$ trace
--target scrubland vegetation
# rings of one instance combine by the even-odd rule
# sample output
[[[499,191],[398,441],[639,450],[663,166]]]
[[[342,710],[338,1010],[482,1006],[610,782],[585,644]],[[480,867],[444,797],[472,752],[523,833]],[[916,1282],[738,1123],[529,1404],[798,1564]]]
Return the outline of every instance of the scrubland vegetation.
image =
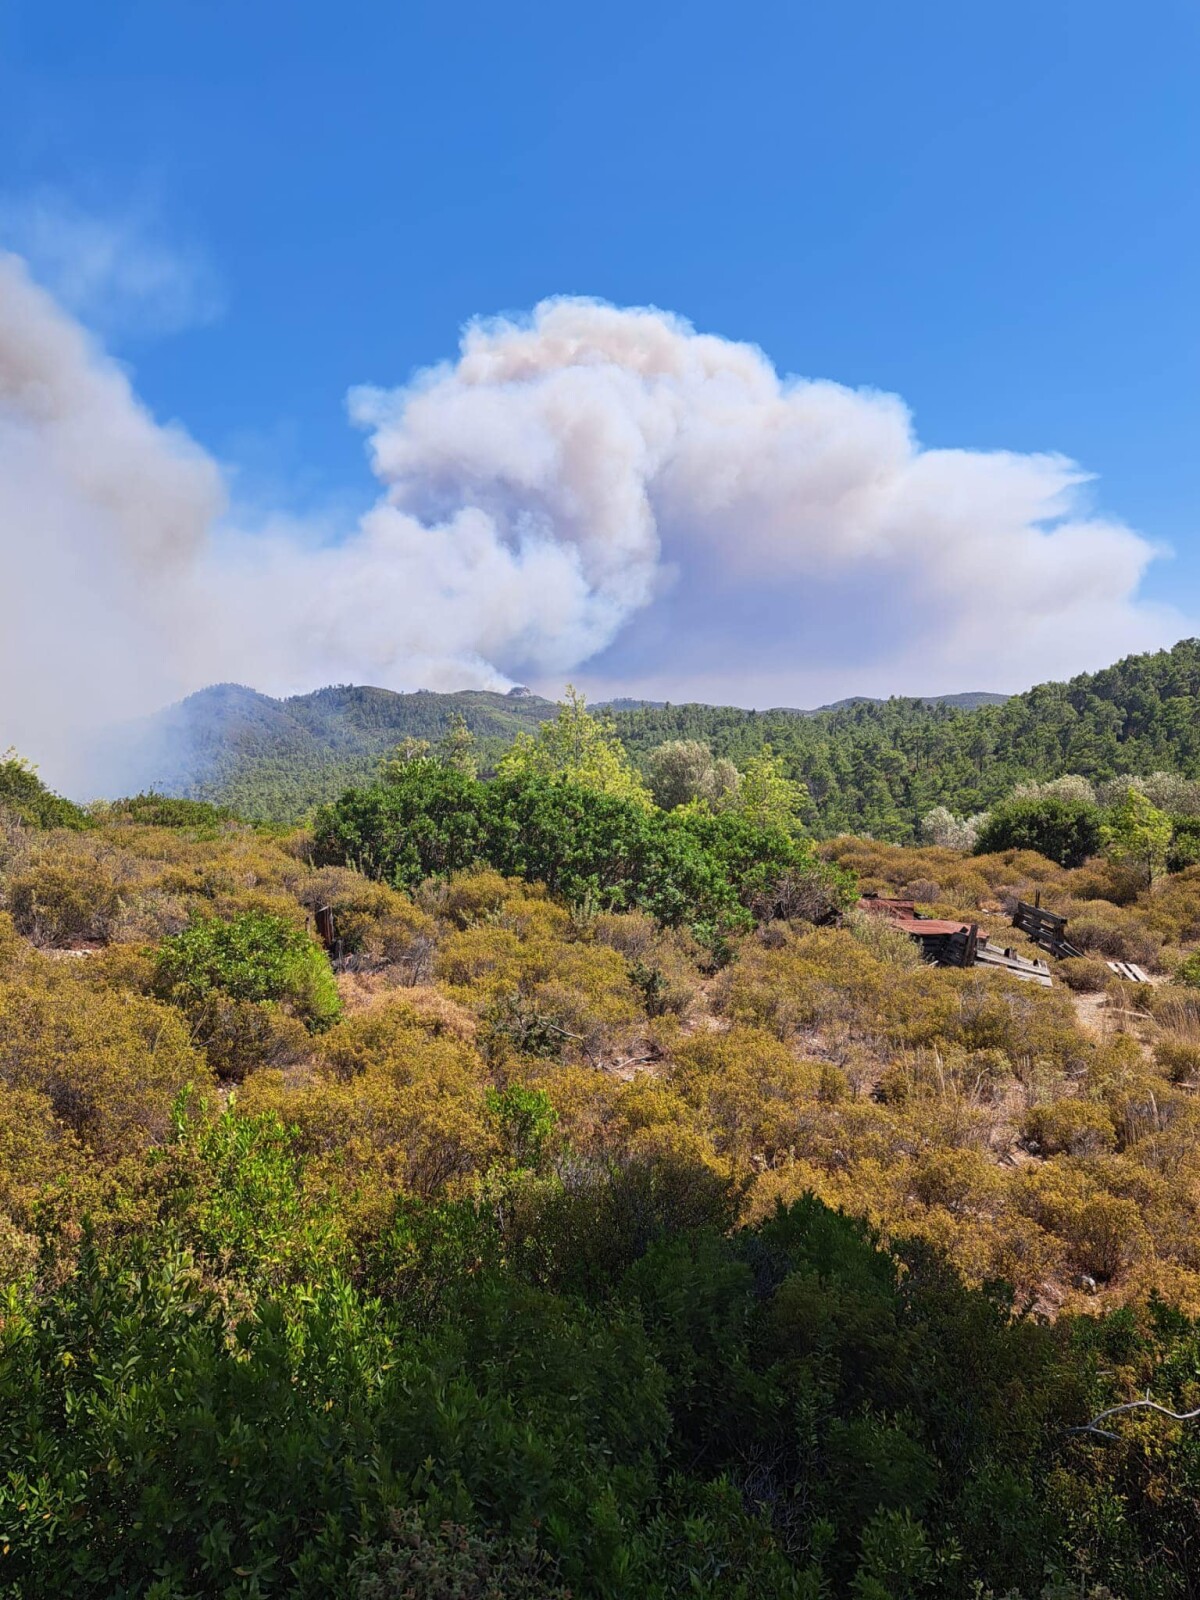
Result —
[[[302,829],[255,829],[208,805],[150,796],[78,813],[10,759],[0,779],[0,1595],[546,1599],[661,1596],[1164,1600],[1197,1592],[1200,1429],[1140,1410],[1079,1433],[1100,1410],[1147,1393],[1177,1413],[1200,1405],[1200,871],[1175,852],[1181,801],[1139,779],[1106,792],[1037,788],[1006,801],[1022,834],[907,847],[844,835],[814,846],[800,826],[809,799],[770,749],[734,763],[697,739],[638,767],[578,700],[502,756],[485,782],[468,732],[406,748]],[[1083,952],[1049,992],[994,973],[925,967],[908,939],[853,906],[859,889],[901,896],[1025,949],[1007,921],[1015,900],[1041,892]],[[344,953],[334,972],[312,929],[329,906]],[[1136,961],[1155,983],[1121,984],[1106,960]]]

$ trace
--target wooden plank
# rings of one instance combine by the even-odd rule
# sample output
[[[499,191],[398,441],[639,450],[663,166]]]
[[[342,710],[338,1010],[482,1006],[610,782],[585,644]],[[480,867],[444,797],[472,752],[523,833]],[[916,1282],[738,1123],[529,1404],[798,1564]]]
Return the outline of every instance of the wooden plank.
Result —
[[[1148,975],[1137,964],[1111,960],[1105,963],[1114,973],[1126,981],[1147,984],[1151,981]]]

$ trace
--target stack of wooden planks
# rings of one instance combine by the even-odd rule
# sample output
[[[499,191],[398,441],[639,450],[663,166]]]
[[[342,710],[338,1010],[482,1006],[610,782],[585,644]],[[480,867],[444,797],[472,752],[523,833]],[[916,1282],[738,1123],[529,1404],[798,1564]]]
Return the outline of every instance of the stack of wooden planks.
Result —
[[[926,917],[918,912],[913,902],[867,894],[858,901],[859,909],[881,917],[919,943],[926,960],[943,966],[980,967],[1005,971],[1010,975],[1048,987],[1053,986],[1047,963],[1024,958],[1011,949],[993,944],[986,933],[975,924]]]

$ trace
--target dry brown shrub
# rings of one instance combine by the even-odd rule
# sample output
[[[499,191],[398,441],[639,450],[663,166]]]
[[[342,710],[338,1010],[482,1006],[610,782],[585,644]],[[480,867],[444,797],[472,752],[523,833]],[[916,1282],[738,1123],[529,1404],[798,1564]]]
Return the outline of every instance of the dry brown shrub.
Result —
[[[477,1018],[467,1008],[457,1003],[435,987],[425,985],[406,988],[402,1002],[429,1032],[435,1038],[448,1037],[466,1044],[474,1044],[478,1030]]]
[[[1097,858],[1076,869],[1064,870],[1055,887],[1061,894],[1079,901],[1104,900],[1121,907],[1133,905],[1145,887],[1141,875],[1128,867]]]
[[[1190,1041],[1171,1036],[1159,1039],[1154,1048],[1154,1057],[1157,1067],[1174,1083],[1192,1083],[1200,1081],[1200,1041]]]
[[[1029,1218],[1063,1242],[1070,1266],[1101,1281],[1109,1281],[1152,1253],[1152,1241],[1137,1200],[1113,1194],[1081,1163],[1068,1157],[1021,1173],[1018,1183],[1019,1204]]]
[[[1065,1154],[1075,1156],[1096,1155],[1116,1148],[1116,1134],[1109,1111],[1104,1105],[1085,1100],[1063,1099],[1050,1104],[1037,1105],[1029,1110],[1024,1121],[1024,1137],[1046,1155]]]
[[[283,1068],[297,1065],[308,1057],[312,1048],[311,1037],[302,1022],[271,1003],[235,1000],[215,992],[190,1016],[194,1040],[203,1046],[208,1062],[220,1080],[239,1084],[253,1072],[267,1068]]]
[[[0,875],[19,871],[27,857],[32,837],[31,830],[24,826],[12,812],[0,804]]]
[[[20,958],[22,949],[11,915],[0,910],[0,979],[16,965]]]
[[[920,948],[906,933],[890,924],[886,918],[876,913],[853,910],[843,916],[842,927],[877,960],[904,969],[914,969],[924,964]]]
[[[109,936],[113,942],[130,944],[155,943],[183,931],[189,920],[189,900],[156,884],[122,897],[111,925]]]
[[[1164,1029],[1189,1042],[1200,1043],[1200,989],[1175,983],[1155,988],[1148,999],[1149,1008],[1157,1024]]]
[[[103,942],[109,938],[121,903],[118,884],[108,865],[81,853],[73,859],[64,854],[29,862],[24,871],[8,880],[6,898],[16,929],[36,945],[44,947],[60,947],[88,941]]]
[[[146,1146],[167,1134],[171,1101],[187,1083],[212,1083],[204,1058],[193,1048],[186,1025],[176,1010],[148,998],[93,985],[63,963],[44,963],[46,970],[32,970],[17,981],[0,986],[0,1083],[46,1096],[56,1117],[97,1153],[114,1157]]]
[[[248,1078],[241,1101],[250,1110],[272,1109],[297,1128],[300,1147],[332,1181],[385,1189],[398,1185],[425,1198],[461,1186],[482,1170],[495,1152],[495,1131],[486,1108],[487,1073],[476,1051],[404,997],[391,1000],[345,1020],[323,1037],[316,1075],[300,1087],[291,1089],[279,1072],[265,1071]]]
[[[595,941],[616,950],[631,962],[650,960],[658,947],[660,935],[655,920],[641,910],[622,913],[599,913],[593,920],[592,931]]]
[[[1104,959],[1085,957],[1066,959],[1056,965],[1054,974],[1073,992],[1090,994],[1104,991],[1112,975]]]
[[[1135,916],[1099,901],[1090,903],[1083,914],[1071,917],[1068,928],[1069,941],[1086,953],[1153,968],[1158,965],[1162,941]]]
[[[1200,943],[1200,865],[1160,879],[1150,890],[1142,890],[1133,909],[1149,929],[1164,941],[1182,945]]]

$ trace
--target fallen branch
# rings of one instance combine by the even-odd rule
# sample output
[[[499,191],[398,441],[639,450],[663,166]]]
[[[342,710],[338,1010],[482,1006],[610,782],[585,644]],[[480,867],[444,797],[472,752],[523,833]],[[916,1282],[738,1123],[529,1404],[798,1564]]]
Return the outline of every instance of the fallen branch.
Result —
[[[658,1053],[654,1052],[647,1055],[631,1057],[625,1060],[607,1064],[605,1070],[616,1072],[634,1066],[651,1063],[659,1059]]]
[[[1177,1422],[1185,1422],[1200,1419],[1200,1408],[1186,1413],[1175,1413],[1168,1408],[1150,1399],[1148,1395],[1143,1399],[1135,1400],[1102,1411],[1087,1424],[1066,1430],[1071,1434],[1091,1433],[1102,1438],[1119,1441],[1121,1436],[1115,1432],[1101,1428],[1099,1424],[1117,1415],[1139,1409],[1148,1409]]]

